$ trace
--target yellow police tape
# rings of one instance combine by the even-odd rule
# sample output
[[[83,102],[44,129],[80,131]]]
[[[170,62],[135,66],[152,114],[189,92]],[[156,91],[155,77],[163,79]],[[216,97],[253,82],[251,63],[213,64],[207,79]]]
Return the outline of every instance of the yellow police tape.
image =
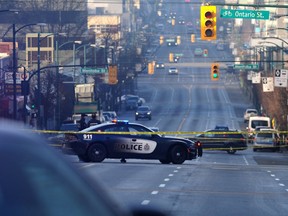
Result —
[[[145,132],[110,132],[96,131],[92,132],[70,131],[64,131],[46,130],[31,130],[37,133],[43,133],[48,134],[46,133],[59,134],[150,134],[169,135],[173,135],[192,134],[196,135],[199,134],[241,134],[245,135],[251,134],[251,132],[243,131],[218,131],[220,132],[212,131],[214,132],[200,131],[169,131]],[[283,135],[288,134],[288,131],[277,131],[277,133]],[[256,133],[274,133],[276,132],[268,131],[259,131]]]
[[[214,132],[188,131],[176,131],[166,132],[162,131],[154,132],[109,132],[97,131],[91,132],[69,131],[65,131],[45,130],[33,130],[33,132],[47,134],[128,134],[132,135],[143,134],[149,134],[170,135],[187,135],[208,134],[242,134],[246,135],[245,139],[247,143],[251,143],[253,142],[253,138],[248,138],[249,133],[245,131],[221,131],[217,132],[213,131]],[[288,147],[286,140],[282,138],[278,140],[282,144],[275,146],[261,146],[253,147],[253,145],[247,146],[247,148],[239,147],[233,147],[233,150],[241,150],[249,148],[266,149],[270,149],[268,148],[275,149],[276,148],[287,149]],[[236,141],[241,139],[237,138],[213,138],[213,140],[211,140],[208,136],[207,138],[201,137],[202,141],[206,139],[206,143],[210,141],[211,143],[225,139],[225,141],[232,141],[230,140]],[[205,150],[222,150],[227,151],[231,149],[232,148],[202,148]],[[180,137],[185,138],[193,140],[197,140],[197,137],[182,136]],[[288,133],[288,131],[279,131],[276,133],[284,135]],[[49,145],[57,147],[62,146],[59,144],[51,144]],[[265,131],[265,133],[270,133],[267,131]],[[260,134],[263,131],[259,131]]]

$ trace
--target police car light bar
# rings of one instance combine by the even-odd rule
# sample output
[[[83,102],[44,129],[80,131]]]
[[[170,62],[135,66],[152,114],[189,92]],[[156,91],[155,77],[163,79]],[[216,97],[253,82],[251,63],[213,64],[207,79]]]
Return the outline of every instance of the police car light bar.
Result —
[[[120,120],[114,119],[110,122],[120,124],[127,124],[130,122],[127,120]]]

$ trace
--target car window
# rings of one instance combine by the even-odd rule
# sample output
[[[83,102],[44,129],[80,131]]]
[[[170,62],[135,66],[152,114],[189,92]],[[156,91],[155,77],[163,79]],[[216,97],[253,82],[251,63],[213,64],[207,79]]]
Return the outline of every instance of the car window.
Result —
[[[129,132],[135,133],[136,132],[153,132],[153,131],[147,128],[136,125],[129,125]],[[152,134],[132,134],[134,135],[138,135],[142,137],[144,136],[147,137],[152,137]]]
[[[106,132],[128,132],[128,130],[127,126],[123,125],[124,126],[115,125],[111,125],[113,126],[107,127],[103,130],[101,131]]]

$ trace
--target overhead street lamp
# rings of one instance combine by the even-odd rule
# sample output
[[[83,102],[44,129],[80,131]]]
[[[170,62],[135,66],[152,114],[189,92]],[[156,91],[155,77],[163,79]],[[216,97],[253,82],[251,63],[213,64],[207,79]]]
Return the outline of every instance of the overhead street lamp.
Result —
[[[17,82],[16,78],[17,72],[17,64],[16,47],[16,36],[17,32],[18,32],[24,28],[30,26],[37,25],[42,26],[45,24],[43,23],[36,23],[28,24],[24,25],[16,30],[16,27],[15,22],[12,26],[13,32],[13,119],[16,120],[17,116],[17,97],[16,88]]]
[[[82,41],[74,41],[73,46],[73,65],[75,65],[76,57],[76,44],[82,44]],[[73,67],[73,80],[75,83],[75,67]]]
[[[261,41],[257,43],[261,45],[264,44],[272,44],[276,46],[274,47],[276,47],[280,50],[281,48],[282,52],[281,59],[283,66],[284,64],[284,55],[283,51],[284,51],[283,43],[282,42],[282,47],[275,43],[268,41]],[[277,57],[278,59],[278,54]]]
[[[37,124],[40,129],[42,129],[42,120],[41,97],[41,81],[40,77],[41,71],[40,67],[41,65],[40,59],[41,61],[41,51],[40,53],[41,41],[42,41],[50,36],[55,35],[61,35],[66,36],[66,34],[64,33],[51,33],[44,36],[46,37],[41,38],[41,34],[42,33],[38,32],[37,39],[37,85],[38,89],[37,94],[37,108],[38,112],[37,119],[38,120]]]
[[[59,68],[60,63],[59,56],[59,49],[65,45],[71,43],[73,43],[73,45],[79,43],[83,43],[80,41],[68,41],[64,43],[59,46],[57,39],[56,42],[56,51],[55,55],[56,73],[56,91],[57,89],[56,96],[57,105],[56,112],[56,124],[57,130],[60,124],[60,94],[59,89],[60,91],[59,83],[60,85]],[[74,57],[74,52],[73,55]]]

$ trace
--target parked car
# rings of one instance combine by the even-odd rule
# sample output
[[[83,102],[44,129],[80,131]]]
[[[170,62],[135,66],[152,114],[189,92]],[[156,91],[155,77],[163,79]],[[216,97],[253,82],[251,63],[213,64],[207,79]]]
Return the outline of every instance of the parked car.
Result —
[[[128,110],[136,110],[140,104],[139,103],[139,96],[130,96],[126,98],[125,103],[125,109]]]
[[[260,116],[251,116],[249,119],[247,128],[246,128],[248,133],[248,137],[251,139],[249,140],[253,139],[254,134],[255,130],[256,127],[259,126],[271,127],[271,121],[270,117]]]
[[[102,111],[102,115],[104,116],[108,116],[108,117],[110,120],[117,119],[117,113],[114,111]],[[107,118],[104,119],[107,120]]]
[[[239,131],[235,130],[224,130],[212,129],[214,130],[209,130],[190,139],[194,141],[200,141],[203,147],[203,150],[216,150],[227,151],[227,153],[232,154],[239,150],[244,150],[248,148],[245,136]]]
[[[247,108],[244,114],[244,123],[249,121],[249,118],[252,116],[258,116],[258,112],[257,109],[255,109],[249,108],[248,110]]]
[[[259,130],[255,135],[253,142],[253,150],[254,152],[258,150],[268,149],[272,151],[279,151],[280,145],[280,137],[277,131],[272,129],[266,129],[262,128],[260,132]]]

